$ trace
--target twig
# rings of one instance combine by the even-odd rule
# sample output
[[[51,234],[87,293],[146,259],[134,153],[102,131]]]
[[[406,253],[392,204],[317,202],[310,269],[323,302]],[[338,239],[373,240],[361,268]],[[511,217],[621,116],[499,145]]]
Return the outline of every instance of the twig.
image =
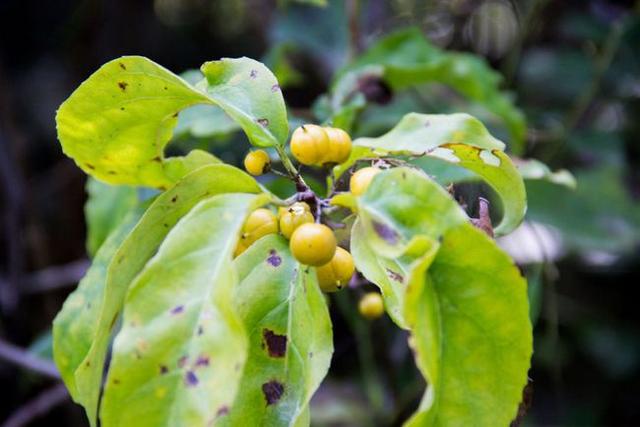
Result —
[[[51,266],[28,275],[25,279],[21,292],[25,294],[29,294],[54,290],[70,285],[74,284],[81,280],[90,265],[89,261],[85,259],[81,259],[59,266]]]
[[[29,425],[33,420],[46,414],[53,408],[66,401],[69,397],[67,390],[63,384],[58,384],[47,389],[34,398],[18,408],[2,425],[2,427],[21,427]]]
[[[362,43],[360,35],[359,20],[358,21],[360,7],[359,0],[346,0],[345,2],[346,14],[348,19],[350,42],[350,53],[351,58],[355,58],[362,50]]]
[[[51,362],[40,358],[19,347],[0,339],[0,358],[8,362],[35,372],[47,377],[55,379],[61,379],[60,374],[55,365]]]

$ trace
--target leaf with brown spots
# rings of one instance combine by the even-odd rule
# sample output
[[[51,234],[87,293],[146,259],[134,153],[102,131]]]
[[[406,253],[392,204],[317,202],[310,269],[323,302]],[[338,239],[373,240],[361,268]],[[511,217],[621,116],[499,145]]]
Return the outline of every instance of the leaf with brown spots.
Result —
[[[287,241],[282,236],[270,235],[259,240],[235,260],[240,282],[235,289],[234,304],[243,321],[246,330],[252,331],[249,340],[249,354],[241,383],[241,390],[228,415],[217,423],[223,426],[280,425],[284,419],[290,425],[303,425],[308,419],[308,402],[328,370],[333,349],[330,319],[325,300],[317,284],[314,271],[302,268],[290,254]],[[271,264],[276,253],[279,259],[277,269]],[[315,355],[313,359],[300,356],[311,353]]]
[[[234,368],[244,364],[247,353],[247,338],[237,315],[232,308],[232,291],[236,285],[237,277],[233,270],[232,252],[247,214],[265,201],[265,196],[240,193],[215,195],[200,202],[183,217],[166,237],[156,254],[144,267],[131,284],[124,307],[122,327],[115,339],[108,377],[127,378],[119,388],[111,387],[107,381],[101,406],[101,420],[104,425],[140,426],[185,425],[204,425],[216,416],[217,407],[232,405],[243,372]],[[133,361],[135,343],[141,338],[145,340],[146,348],[142,358]],[[158,374],[158,365],[171,366],[171,375]],[[164,202],[174,206],[187,198],[180,195],[175,203],[170,202],[173,195],[168,194]],[[129,327],[131,319],[137,319],[139,327]],[[166,390],[165,394],[156,394],[158,390]],[[203,334],[197,334],[202,325]]]
[[[91,422],[95,421],[106,356],[114,321],[121,311],[125,295],[131,282],[157,250],[160,244],[175,224],[200,201],[218,194],[228,192],[256,193],[261,191],[254,179],[238,169],[227,165],[211,165],[203,167],[188,175],[175,186],[157,197],[125,239],[112,257],[112,261],[96,256],[93,267],[76,291],[69,298],[70,302],[80,297],[84,302],[92,300],[92,306],[87,316],[79,315],[74,303],[67,303],[56,319],[54,326],[54,358],[75,401],[83,405]],[[139,326],[139,319],[133,318],[127,324],[129,328],[134,329]],[[175,203],[170,202],[175,195],[180,195]],[[85,360],[91,362],[89,368],[83,364]],[[85,297],[91,293],[91,298]]]

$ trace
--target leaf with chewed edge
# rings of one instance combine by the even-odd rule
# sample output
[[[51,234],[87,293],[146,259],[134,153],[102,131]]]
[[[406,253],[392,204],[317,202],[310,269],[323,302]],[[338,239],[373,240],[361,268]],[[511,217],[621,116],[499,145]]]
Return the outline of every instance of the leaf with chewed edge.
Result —
[[[176,224],[166,237],[155,256],[149,261],[130,286],[125,300],[122,326],[114,341],[113,352],[100,411],[102,423],[108,426],[173,426],[178,425],[209,426],[231,406],[237,392],[247,354],[247,340],[245,331],[232,305],[232,291],[238,280],[232,257],[244,221],[250,211],[265,201],[266,195],[259,196],[243,193],[217,195],[200,202]]]
[[[503,153],[504,144],[492,136],[480,121],[467,114],[433,115],[409,113],[389,132],[377,138],[358,138],[353,143],[354,147],[363,147],[354,152],[364,157],[390,155],[402,155],[434,157],[459,166],[474,172],[488,183],[497,193],[502,200],[503,210],[502,221],[494,228],[497,235],[507,234],[516,228],[522,221],[526,212],[526,194],[523,180],[517,169],[507,155]],[[345,164],[338,166],[337,174],[344,171],[359,159],[354,153]]]
[[[240,280],[234,291],[234,305],[249,335],[249,355],[245,367],[239,393],[228,415],[220,419],[219,424],[224,426],[257,425],[277,426],[282,425],[308,425],[307,408],[311,397],[328,371],[333,350],[331,323],[325,299],[318,286],[314,270],[298,263],[291,254],[286,240],[279,235],[269,235],[256,242],[235,261]]]

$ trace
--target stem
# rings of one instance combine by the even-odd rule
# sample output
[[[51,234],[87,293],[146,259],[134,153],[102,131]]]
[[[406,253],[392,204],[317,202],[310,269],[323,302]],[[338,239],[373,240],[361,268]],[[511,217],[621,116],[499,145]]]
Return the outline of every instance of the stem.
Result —
[[[357,343],[356,347],[359,361],[362,381],[365,391],[375,419],[385,418],[384,407],[384,388],[380,379],[373,352],[371,333],[369,324],[365,322],[362,318],[354,314],[348,294],[344,293],[335,294],[335,300],[340,311],[353,333]]]
[[[308,191],[309,187],[293,164],[282,146],[276,146],[275,148],[281,160],[282,164],[285,168],[287,172],[296,185],[297,191],[301,192]]]

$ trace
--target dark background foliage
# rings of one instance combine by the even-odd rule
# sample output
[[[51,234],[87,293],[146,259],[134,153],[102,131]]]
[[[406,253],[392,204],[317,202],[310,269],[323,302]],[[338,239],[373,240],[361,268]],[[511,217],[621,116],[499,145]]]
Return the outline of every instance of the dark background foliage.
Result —
[[[264,60],[277,71],[291,112],[300,117],[309,116],[312,102],[327,89],[332,76],[360,49],[396,27],[417,26],[440,47],[479,53],[505,75],[504,87],[513,92],[528,121],[527,155],[547,162],[553,168],[569,168],[579,180],[576,192],[538,182],[528,183],[530,202],[528,219],[546,227],[521,238],[512,251],[529,277],[535,335],[535,350],[526,401],[530,402],[523,425],[640,426],[640,327],[635,290],[640,277],[640,2],[592,0],[495,0],[419,1],[405,0],[331,1],[327,9],[294,1],[240,0],[70,1],[0,0],[0,220],[0,351],[0,420],[42,412],[30,425],[85,425],[81,410],[66,399],[54,381],[8,362],[7,358],[30,359],[9,343],[37,356],[34,367],[46,370],[51,356],[49,330],[53,317],[85,268],[84,175],[62,152],[56,138],[54,117],[56,109],[75,87],[106,61],[125,54],[145,55],[175,72],[197,67],[204,61],[226,56],[247,56]],[[314,400],[314,425],[380,425],[378,415],[396,426],[415,409],[423,385],[405,346],[405,337],[385,318],[371,324],[353,316],[354,294],[344,294],[332,302],[336,352],[330,375]],[[237,136],[218,148],[223,158],[237,161],[248,146]],[[386,102],[396,96],[385,88],[372,87],[372,98]],[[438,111],[437,102],[426,103],[422,112]],[[459,102],[455,95],[446,91],[443,102]]]

